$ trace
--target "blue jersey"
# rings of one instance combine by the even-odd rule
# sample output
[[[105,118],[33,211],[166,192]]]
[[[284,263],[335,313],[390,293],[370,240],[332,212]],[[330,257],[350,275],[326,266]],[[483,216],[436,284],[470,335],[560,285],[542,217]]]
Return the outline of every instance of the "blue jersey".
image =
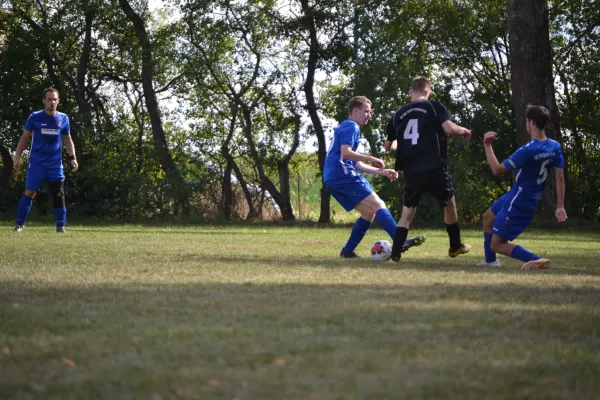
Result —
[[[357,175],[355,168],[356,161],[343,159],[341,153],[341,145],[349,145],[355,152],[360,143],[360,129],[358,124],[351,119],[347,119],[340,124],[335,130],[328,153],[325,160],[324,169],[324,181],[341,179]]]
[[[564,160],[560,144],[552,139],[548,139],[544,141],[534,139],[520,148],[507,159],[503,163],[508,171],[516,171],[516,175],[514,184],[509,193],[514,194],[513,201],[518,197],[524,200],[537,201],[546,184],[550,167],[564,168]]]
[[[27,130],[32,132],[32,141],[29,161],[38,164],[50,166],[62,166],[62,135],[70,135],[70,125],[69,120],[66,114],[58,112],[53,116],[49,115],[43,110],[37,112],[33,112],[28,118],[24,127]]]

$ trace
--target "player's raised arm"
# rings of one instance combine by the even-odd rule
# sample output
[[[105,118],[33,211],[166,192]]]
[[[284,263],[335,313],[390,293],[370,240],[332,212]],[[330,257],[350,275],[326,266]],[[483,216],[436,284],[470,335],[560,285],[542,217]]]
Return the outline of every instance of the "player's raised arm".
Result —
[[[565,187],[564,170],[563,168],[554,168],[554,172],[556,188],[556,208],[555,215],[559,222],[564,222],[567,218],[566,210],[564,208]]]
[[[13,166],[15,170],[18,170],[20,167],[22,152],[24,151],[28,144],[32,136],[32,132],[26,129],[24,129],[23,133],[18,143],[17,147],[14,161]]]
[[[506,173],[507,170],[504,164],[499,163],[495,155],[492,145],[493,141],[495,141],[497,137],[496,132],[487,132],[484,136],[484,147],[488,164],[489,164],[493,174],[496,176],[500,176]]]

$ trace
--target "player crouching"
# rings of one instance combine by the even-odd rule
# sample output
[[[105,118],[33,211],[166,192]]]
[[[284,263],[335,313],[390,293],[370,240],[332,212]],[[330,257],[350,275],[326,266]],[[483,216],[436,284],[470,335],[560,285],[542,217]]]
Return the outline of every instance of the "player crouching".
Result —
[[[528,105],[526,112],[526,123],[527,131],[531,136],[531,141],[519,149],[503,162],[499,163],[493,151],[492,144],[497,136],[495,132],[487,132],[484,137],[484,146],[487,160],[494,175],[499,176],[511,171],[516,171],[514,186],[487,210],[483,217],[485,261],[477,265],[493,267],[501,267],[496,255],[498,253],[523,261],[522,269],[540,269],[549,268],[551,263],[549,259],[542,258],[520,246],[510,243],[524,231],[533,219],[538,199],[546,184],[550,168],[554,170],[556,186],[556,208],[555,215],[559,222],[563,222],[568,218],[564,206],[564,161],[560,144],[546,137],[545,129],[550,119],[549,111],[541,106]]]

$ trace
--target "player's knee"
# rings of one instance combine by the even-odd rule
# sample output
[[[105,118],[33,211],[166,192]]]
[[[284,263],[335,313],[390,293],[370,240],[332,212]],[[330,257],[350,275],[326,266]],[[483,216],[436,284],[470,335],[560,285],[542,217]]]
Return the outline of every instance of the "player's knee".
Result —
[[[52,200],[53,198],[53,208],[65,208],[64,190],[64,186],[62,181],[60,182],[52,182],[49,184]]]
[[[37,192],[38,191],[30,190],[26,189],[24,193],[27,196],[31,198],[34,198],[36,196]]]
[[[371,221],[373,221],[375,217],[376,214],[377,213],[372,210],[368,209],[370,210],[365,210],[361,212],[361,217],[366,220]]]
[[[372,207],[371,206],[373,213],[375,213],[381,209],[386,208],[385,202],[378,197],[377,198],[373,200]]]
[[[451,191],[449,195],[450,196],[448,200],[447,205],[449,207],[456,208],[456,199],[453,193]]]
[[[492,225],[495,220],[495,216],[493,212],[489,209],[483,214],[483,222],[484,226],[488,226]]]
[[[494,240],[492,240],[490,244],[490,246],[491,250],[495,253],[501,253],[502,243],[498,241]]]
[[[416,212],[416,208],[409,208],[407,207],[403,209],[401,219],[409,225],[413,222]]]

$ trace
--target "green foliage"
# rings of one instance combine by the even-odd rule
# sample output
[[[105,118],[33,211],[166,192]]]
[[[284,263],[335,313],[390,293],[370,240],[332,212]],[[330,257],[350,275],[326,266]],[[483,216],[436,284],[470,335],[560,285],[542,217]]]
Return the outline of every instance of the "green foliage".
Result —
[[[319,176],[316,158],[305,153],[288,158],[296,139],[296,113],[302,116],[298,137],[301,151],[310,150],[316,135],[306,116],[303,90],[309,53],[309,17],[315,19],[318,39],[316,101],[320,116],[345,120],[347,99],[360,93],[373,100],[374,119],[362,130],[370,152],[393,164],[393,154],[384,154],[385,127],[390,113],[408,100],[407,91],[414,75],[427,74],[434,83],[433,97],[447,105],[457,122],[473,130],[473,139],[467,147],[458,141],[450,143],[451,165],[461,217],[476,222],[491,200],[509,187],[512,178],[501,180],[491,177],[480,142],[485,131],[496,130],[500,138],[495,148],[499,159],[510,155],[517,147],[511,94],[506,1],[447,0],[394,2],[386,0],[352,2],[295,0],[284,4],[266,0],[231,1],[169,0],[162,9],[154,9],[147,0],[131,1],[148,28],[154,59],[154,82],[171,155],[189,193],[190,210],[201,217],[221,216],[223,175],[227,166],[224,145],[248,184],[260,187],[266,178],[280,190],[280,164],[288,162],[290,195],[297,217],[318,219]],[[14,1],[5,3],[0,12],[0,144],[14,151],[28,113],[41,108],[40,97],[42,88],[53,85],[61,90],[60,110],[70,115],[81,167],[77,174],[68,174],[70,213],[112,217],[179,217],[181,210],[174,193],[179,193],[161,169],[152,135],[141,82],[141,51],[135,32],[116,1]],[[550,1],[550,22],[563,148],[567,159],[567,202],[569,215],[598,219],[600,198],[600,170],[592,167],[600,162],[600,103],[599,99],[600,51],[600,10],[594,1]],[[92,16],[92,49],[85,77],[84,100],[89,110],[81,110],[76,97],[78,88],[77,73],[82,56],[86,14]],[[1,211],[13,213],[24,179],[22,171],[12,178],[13,187],[2,194]],[[370,178],[394,210],[400,206],[401,184]],[[418,219],[438,220],[437,206],[426,201]],[[354,218],[333,202],[337,220]],[[244,115],[242,102],[249,108]]]

